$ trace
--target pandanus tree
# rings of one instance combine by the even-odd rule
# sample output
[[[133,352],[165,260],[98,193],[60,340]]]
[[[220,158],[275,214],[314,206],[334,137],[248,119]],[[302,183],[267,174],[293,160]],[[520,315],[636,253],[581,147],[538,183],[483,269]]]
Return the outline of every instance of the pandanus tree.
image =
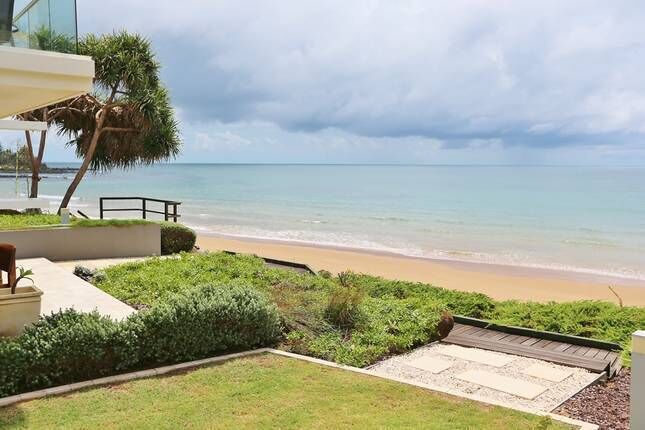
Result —
[[[148,41],[139,35],[121,32],[107,35],[88,35],[79,41],[79,54],[92,57],[95,63],[94,91],[58,105],[54,108],[62,107],[55,120],[60,132],[70,138],[69,144],[75,148],[77,156],[83,160],[81,165],[63,197],[60,208],[67,207],[74,193],[88,170],[108,171],[114,168],[127,168],[143,164],[150,164],[175,157],[178,153],[181,145],[177,124],[167,91],[159,80],[160,67]]]

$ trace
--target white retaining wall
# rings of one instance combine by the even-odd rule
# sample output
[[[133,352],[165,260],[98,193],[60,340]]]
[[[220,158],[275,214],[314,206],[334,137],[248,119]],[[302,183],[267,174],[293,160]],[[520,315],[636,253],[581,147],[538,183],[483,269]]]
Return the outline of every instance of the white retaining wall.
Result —
[[[41,257],[54,261],[110,258],[125,257],[139,257],[160,255],[161,240],[160,225],[151,223],[122,226],[82,227],[54,227],[50,228],[4,231],[0,231],[0,243],[9,243],[16,246],[17,258],[34,258]]]

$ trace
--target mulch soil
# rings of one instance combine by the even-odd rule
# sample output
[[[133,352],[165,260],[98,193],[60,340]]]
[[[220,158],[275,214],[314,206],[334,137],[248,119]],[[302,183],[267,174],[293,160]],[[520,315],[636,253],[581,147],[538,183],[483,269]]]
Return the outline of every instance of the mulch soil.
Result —
[[[629,430],[630,402],[630,388],[631,374],[630,369],[624,369],[611,380],[588,387],[567,401],[553,412],[555,413],[599,425],[602,430]]]

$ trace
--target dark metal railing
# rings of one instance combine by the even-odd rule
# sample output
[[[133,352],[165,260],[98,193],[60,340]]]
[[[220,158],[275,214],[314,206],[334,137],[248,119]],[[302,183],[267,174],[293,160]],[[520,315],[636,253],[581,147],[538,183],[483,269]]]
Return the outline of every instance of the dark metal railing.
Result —
[[[165,222],[172,219],[175,223],[180,216],[178,213],[178,206],[181,205],[181,202],[150,198],[142,197],[99,197],[99,204],[100,218],[104,220],[104,212],[118,212],[137,211],[142,213],[142,219],[147,219],[147,214],[150,213],[164,215]],[[131,200],[141,200],[141,207],[127,208],[105,208],[104,201],[128,201]],[[148,202],[163,203],[164,207],[163,211],[151,209],[148,208]]]

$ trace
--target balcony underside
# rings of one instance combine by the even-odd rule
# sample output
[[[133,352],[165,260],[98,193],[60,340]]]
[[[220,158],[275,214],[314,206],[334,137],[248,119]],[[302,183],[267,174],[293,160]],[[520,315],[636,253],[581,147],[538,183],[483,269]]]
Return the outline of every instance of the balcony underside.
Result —
[[[94,74],[94,63],[91,58],[82,56],[8,47],[0,47],[0,118],[6,117],[42,107],[71,98],[90,91]]]

